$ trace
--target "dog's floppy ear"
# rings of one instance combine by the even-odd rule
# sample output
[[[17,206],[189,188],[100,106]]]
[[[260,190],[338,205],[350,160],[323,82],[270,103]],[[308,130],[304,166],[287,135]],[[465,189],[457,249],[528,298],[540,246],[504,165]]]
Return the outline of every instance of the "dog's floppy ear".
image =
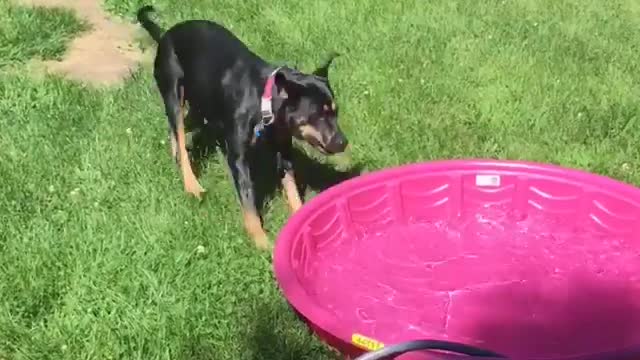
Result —
[[[340,56],[340,54],[336,52],[332,52],[327,57],[324,63],[316,69],[313,73],[314,75],[319,76],[324,78],[328,78],[328,71],[331,64],[336,57]]]
[[[275,79],[277,90],[280,97],[287,98],[295,97],[301,93],[303,88],[304,88],[303,79],[300,73],[287,67],[284,67],[276,74]]]

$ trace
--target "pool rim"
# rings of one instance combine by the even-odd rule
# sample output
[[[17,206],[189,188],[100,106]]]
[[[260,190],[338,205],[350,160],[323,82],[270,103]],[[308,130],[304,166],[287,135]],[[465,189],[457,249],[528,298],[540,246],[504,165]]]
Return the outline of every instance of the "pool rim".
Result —
[[[313,213],[320,211],[348,193],[377,183],[381,184],[394,177],[404,177],[432,172],[441,172],[449,171],[459,173],[503,175],[513,174],[530,175],[540,177],[562,178],[568,181],[600,188],[600,192],[606,194],[615,194],[617,198],[624,195],[626,200],[640,207],[640,188],[616,179],[577,168],[572,168],[554,164],[517,160],[475,159],[464,159],[425,161],[375,170],[344,181],[321,192],[307,202],[294,214],[287,221],[277,236],[273,252],[273,269],[278,286],[285,299],[315,332],[321,332],[319,336],[341,351],[351,353],[355,350],[351,340],[352,333],[340,326],[339,320],[323,308],[316,305],[315,299],[309,296],[300,282],[290,262],[291,243]],[[333,339],[325,339],[327,334]]]

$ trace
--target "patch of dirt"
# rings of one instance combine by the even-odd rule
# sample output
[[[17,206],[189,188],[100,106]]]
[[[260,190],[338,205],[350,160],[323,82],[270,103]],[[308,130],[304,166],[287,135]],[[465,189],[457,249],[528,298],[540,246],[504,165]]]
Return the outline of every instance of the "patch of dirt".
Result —
[[[139,65],[144,59],[144,55],[134,43],[137,27],[133,24],[128,24],[108,15],[102,7],[102,1],[98,0],[15,0],[20,5],[48,7],[59,7],[74,10],[77,16],[88,24],[90,29],[72,40],[64,57],[61,61],[47,61],[43,63],[47,71],[63,75],[70,79],[95,85],[113,85],[119,83],[129,76]]]

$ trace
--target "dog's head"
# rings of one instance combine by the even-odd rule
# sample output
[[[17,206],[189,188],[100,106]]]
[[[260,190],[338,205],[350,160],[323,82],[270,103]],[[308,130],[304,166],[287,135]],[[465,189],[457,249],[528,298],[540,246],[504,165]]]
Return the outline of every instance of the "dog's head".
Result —
[[[297,138],[305,141],[323,153],[328,154],[334,154],[342,152],[346,149],[348,141],[338,124],[338,107],[334,98],[334,94],[330,86],[328,76],[328,70],[333,60],[338,54],[331,54],[325,63],[311,74],[305,74],[296,70],[285,67],[280,70],[276,76],[276,84],[279,97],[283,98],[284,115],[293,135]]]

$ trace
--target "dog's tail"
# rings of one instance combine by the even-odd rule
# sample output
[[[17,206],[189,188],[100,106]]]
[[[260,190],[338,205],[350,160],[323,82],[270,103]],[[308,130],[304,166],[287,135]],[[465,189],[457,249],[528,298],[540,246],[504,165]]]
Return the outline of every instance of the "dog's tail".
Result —
[[[149,33],[152,38],[157,42],[159,42],[161,38],[164,31],[161,27],[150,19],[149,13],[155,11],[154,7],[150,5],[147,5],[140,8],[137,12],[137,19],[145,30]]]

